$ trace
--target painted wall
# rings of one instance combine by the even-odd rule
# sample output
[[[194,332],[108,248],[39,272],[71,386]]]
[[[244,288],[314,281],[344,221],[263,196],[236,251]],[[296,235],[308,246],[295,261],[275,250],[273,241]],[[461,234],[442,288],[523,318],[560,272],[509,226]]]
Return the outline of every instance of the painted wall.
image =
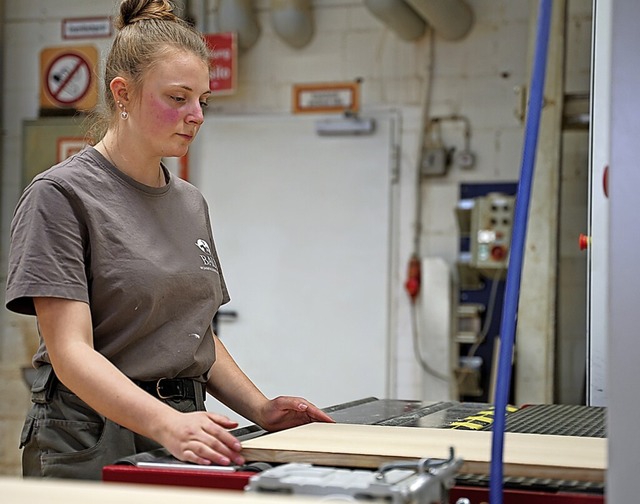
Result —
[[[308,46],[296,50],[284,44],[270,28],[267,0],[256,1],[261,34],[256,45],[240,56],[239,89],[234,96],[215,99],[208,113],[241,114],[290,113],[291,84],[362,79],[362,110],[395,110],[401,119],[398,183],[397,235],[391,245],[395,259],[391,297],[391,367],[390,396],[410,399],[423,397],[421,373],[412,353],[408,302],[402,286],[412,245],[416,191],[415,186],[419,141],[426,95],[431,94],[431,115],[463,114],[469,118],[472,127],[471,148],[476,156],[476,166],[470,170],[452,169],[447,176],[429,180],[421,186],[423,227],[420,238],[422,256],[439,257],[453,265],[457,249],[457,226],[454,214],[460,181],[512,181],[518,178],[523,127],[514,113],[517,103],[514,87],[526,84],[531,2],[503,0],[469,0],[475,15],[474,27],[464,41],[448,42],[427,35],[415,42],[403,42],[373,17],[359,0],[315,0],[314,5],[315,35]],[[113,3],[102,0],[5,0],[4,81],[3,106],[4,135],[1,210],[1,280],[4,285],[9,221],[20,191],[22,121],[38,117],[39,52],[46,47],[70,43],[61,40],[61,22],[64,18],[112,15]],[[33,319],[18,317],[0,310],[0,391],[7,400],[0,401],[0,473],[19,474],[17,442],[29,396],[21,377],[21,367],[28,365],[36,337]],[[574,89],[588,91],[589,77],[589,30],[574,31],[576,41],[569,48],[569,60],[574,60],[569,79]],[[206,13],[198,23],[208,31],[217,30],[216,1],[198,2],[195,14]],[[448,146],[462,147],[462,132],[458,125],[443,128],[443,139]],[[589,2],[571,1],[569,19],[585,21],[590,11]],[[94,43],[104,56],[109,40],[84,40],[77,43]],[[432,66],[432,86],[429,90],[429,67]]]

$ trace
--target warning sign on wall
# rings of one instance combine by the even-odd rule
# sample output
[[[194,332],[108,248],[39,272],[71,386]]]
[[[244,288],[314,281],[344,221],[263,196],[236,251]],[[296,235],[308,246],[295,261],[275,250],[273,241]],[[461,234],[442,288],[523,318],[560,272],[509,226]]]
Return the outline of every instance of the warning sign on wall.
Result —
[[[93,46],[69,46],[42,49],[40,56],[40,69],[41,81],[40,104],[41,109],[52,111],[68,109],[88,111],[96,106],[98,96],[96,74],[96,69],[98,58],[98,50]]]
[[[204,36],[205,40],[211,51],[210,66],[210,89],[213,95],[233,94],[236,90],[237,72],[238,57],[237,52],[236,34],[233,32],[208,34]]]

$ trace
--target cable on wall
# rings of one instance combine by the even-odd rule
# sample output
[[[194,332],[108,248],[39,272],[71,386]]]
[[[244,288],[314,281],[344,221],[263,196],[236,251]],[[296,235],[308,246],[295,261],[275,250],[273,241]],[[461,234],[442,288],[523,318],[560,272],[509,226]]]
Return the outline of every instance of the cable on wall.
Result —
[[[414,225],[412,250],[407,267],[407,277],[404,285],[410,300],[411,331],[414,356],[424,372],[441,380],[448,380],[448,378],[434,370],[425,360],[419,348],[419,341],[420,333],[417,321],[417,302],[421,289],[421,268],[420,247],[422,228],[422,176],[419,164],[421,160],[418,154],[418,164],[416,168],[415,191]],[[429,48],[426,69],[426,82],[421,122],[421,135],[429,121],[433,83],[435,47],[434,30],[429,31]],[[419,153],[422,148],[422,137],[419,143]]]

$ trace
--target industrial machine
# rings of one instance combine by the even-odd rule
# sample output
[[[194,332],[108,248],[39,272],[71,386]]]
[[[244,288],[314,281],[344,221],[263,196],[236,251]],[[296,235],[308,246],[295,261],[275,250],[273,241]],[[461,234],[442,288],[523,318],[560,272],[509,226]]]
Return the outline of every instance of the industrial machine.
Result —
[[[449,500],[449,489],[453,486],[457,472],[462,464],[462,460],[455,457],[453,449],[448,460],[433,460],[426,458],[413,462],[400,462],[385,464],[376,471],[321,467],[300,463],[290,463],[272,468],[251,477],[245,490],[253,492],[281,493],[299,495],[318,496],[334,500],[363,500],[371,502],[385,502],[393,504],[447,504]]]
[[[278,465],[255,462],[243,467],[215,469],[187,464],[175,464],[163,449],[126,459],[103,469],[103,480],[108,481],[201,487],[238,490],[263,491],[321,496],[342,495],[341,500],[355,501],[376,498],[396,503],[410,502],[423,503],[441,502],[477,504],[488,501],[489,475],[461,472],[461,460],[452,453],[448,460],[416,460],[409,464],[381,467],[376,471],[366,471],[345,467],[315,467],[308,464]],[[339,423],[487,431],[492,427],[492,405],[484,403],[466,403],[451,401],[429,403],[418,401],[389,400],[370,397],[324,409]],[[545,434],[605,438],[605,408],[571,405],[532,405],[521,408],[510,408],[505,431],[529,434]],[[504,481],[504,504],[604,504],[604,482],[585,481],[532,477],[506,477]],[[258,427],[253,425],[232,431],[239,440],[244,441],[266,434]]]
[[[455,209],[460,238],[459,255],[457,263],[458,290],[457,325],[455,340],[459,350],[459,366],[456,372],[460,399],[464,401],[477,401],[490,402],[494,378],[492,365],[497,347],[494,343],[500,332],[501,309],[506,275],[508,268],[517,183],[475,183],[460,185],[460,199]]]

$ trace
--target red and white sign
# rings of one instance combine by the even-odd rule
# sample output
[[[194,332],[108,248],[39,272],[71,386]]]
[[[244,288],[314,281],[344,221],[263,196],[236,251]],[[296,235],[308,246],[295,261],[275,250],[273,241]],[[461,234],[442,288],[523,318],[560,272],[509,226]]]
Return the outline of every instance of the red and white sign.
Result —
[[[69,53],[63,54],[54,59],[46,72],[46,79],[45,83],[49,94],[55,101],[63,105],[69,105],[80,101],[86,94],[89,90],[92,78],[91,71],[89,64],[80,54]]]
[[[97,100],[97,80],[94,75],[98,57],[97,50],[94,46],[83,46],[71,47],[44,48],[40,54],[41,66],[41,108],[49,109],[53,108],[66,109],[73,108],[79,110],[89,110],[96,106]]]
[[[237,68],[237,51],[236,34],[233,32],[206,34],[205,39],[211,51],[210,66],[210,89],[213,95],[233,94],[236,90]]]

